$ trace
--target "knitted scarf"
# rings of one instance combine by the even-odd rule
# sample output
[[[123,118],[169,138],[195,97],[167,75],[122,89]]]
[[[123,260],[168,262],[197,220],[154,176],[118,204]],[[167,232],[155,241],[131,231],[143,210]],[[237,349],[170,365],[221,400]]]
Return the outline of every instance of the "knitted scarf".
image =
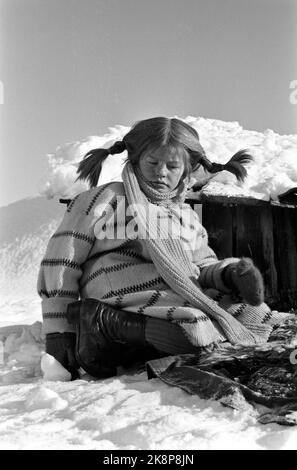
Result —
[[[152,260],[159,274],[172,290],[177,293],[194,307],[202,311],[218,323],[227,339],[232,343],[246,344],[251,345],[267,341],[267,325],[255,324],[251,323],[247,328],[230,314],[224,310],[213,300],[203,293],[196,278],[197,272],[187,253],[182,246],[180,239],[173,237],[160,226],[160,235],[159,239],[143,237]],[[127,162],[123,171],[122,176],[128,203],[137,207],[137,220],[140,232],[146,233],[147,216],[149,204],[165,205],[169,207],[178,201],[182,202],[185,197],[186,185],[183,183],[174,190],[165,193],[161,193],[154,189],[143,176],[138,168],[134,169],[131,163]],[[189,313],[190,322],[186,320],[187,325],[185,329],[190,339],[195,345],[195,329],[199,328],[199,324],[193,320],[193,314]],[[153,219],[149,223],[155,223]]]
[[[134,171],[134,173],[137,179],[140,189],[144,194],[146,198],[150,203],[167,207],[173,207],[177,203],[183,203],[185,200],[187,190],[187,186],[188,178],[184,178],[184,180],[174,190],[168,191],[164,193],[158,191],[151,186],[150,182],[146,179],[137,166],[133,167],[129,162],[129,167],[128,169],[129,173]]]

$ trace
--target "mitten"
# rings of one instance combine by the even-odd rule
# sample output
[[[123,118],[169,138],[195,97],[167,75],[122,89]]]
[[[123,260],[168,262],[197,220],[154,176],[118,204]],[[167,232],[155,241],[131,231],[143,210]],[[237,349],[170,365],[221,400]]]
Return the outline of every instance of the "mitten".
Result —
[[[45,347],[47,353],[53,356],[57,361],[61,363],[64,368],[68,370],[71,374],[71,379],[74,380],[79,377],[78,371],[79,367],[75,357],[76,334],[68,332],[63,333],[50,333],[46,335],[46,343]]]
[[[246,303],[255,306],[257,306],[264,302],[264,284],[262,276],[260,272],[256,267],[250,258],[242,258],[239,262],[230,264],[224,268],[222,277],[226,286],[234,291],[239,293]]]

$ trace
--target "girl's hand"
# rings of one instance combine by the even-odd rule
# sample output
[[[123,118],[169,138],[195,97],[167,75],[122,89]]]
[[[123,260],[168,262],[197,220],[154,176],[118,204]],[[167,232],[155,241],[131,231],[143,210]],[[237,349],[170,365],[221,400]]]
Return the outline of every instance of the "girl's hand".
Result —
[[[250,258],[242,258],[239,262],[230,264],[223,270],[223,281],[227,287],[240,294],[243,299],[250,305],[257,306],[264,302],[264,282],[261,273]]]

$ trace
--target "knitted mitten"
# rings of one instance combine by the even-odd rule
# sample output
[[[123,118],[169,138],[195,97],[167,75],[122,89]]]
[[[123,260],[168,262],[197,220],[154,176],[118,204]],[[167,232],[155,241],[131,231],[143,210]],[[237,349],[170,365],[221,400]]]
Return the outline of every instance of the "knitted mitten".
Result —
[[[250,258],[242,258],[239,262],[230,264],[224,268],[222,276],[223,276],[223,281],[227,287],[240,294],[246,303],[255,306],[257,306],[264,302],[264,285],[262,276],[259,270],[255,266]]]

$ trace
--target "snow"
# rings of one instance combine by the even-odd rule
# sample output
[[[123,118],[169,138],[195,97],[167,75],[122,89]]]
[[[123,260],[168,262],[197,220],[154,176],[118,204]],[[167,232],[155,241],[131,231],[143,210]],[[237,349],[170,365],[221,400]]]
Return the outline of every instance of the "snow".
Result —
[[[96,380],[81,371],[81,378],[73,382],[69,381],[69,373],[51,356],[45,353],[41,324],[40,300],[36,292],[37,272],[49,238],[61,220],[65,207],[57,202],[57,197],[73,195],[83,187],[73,184],[77,163],[90,148],[104,145],[108,146],[125,134],[130,128],[116,125],[106,136],[88,138],[81,142],[60,147],[50,158],[49,179],[44,192],[51,200],[41,197],[23,200],[0,209],[1,230],[0,237],[0,449],[84,449],[127,450],[253,449],[297,449],[297,429],[274,424],[264,425],[257,423],[255,410],[251,408],[241,412],[225,407],[217,402],[190,395],[178,388],[168,386],[158,379],[147,380],[145,369],[118,370],[118,376],[109,379]],[[218,191],[253,191],[262,198],[274,194],[297,181],[296,154],[297,136],[279,136],[272,131],[261,133],[244,130],[236,123],[188,117],[186,121],[198,128],[202,143],[211,159],[222,162],[240,148],[252,147],[257,157],[257,167],[250,165],[250,178],[246,186],[238,187],[232,175],[222,174],[210,183]],[[124,155],[112,157],[105,166],[101,181],[120,178],[121,163]]]
[[[66,382],[71,380],[71,374],[52,356],[46,353],[41,355],[41,368],[44,380],[51,381],[55,381],[57,380]]]
[[[181,450],[200,449],[296,449],[296,430],[275,425],[259,425],[256,421],[255,412],[248,410],[244,412],[235,411],[211,400],[205,400],[190,395],[176,387],[170,387],[157,379],[147,380],[145,371],[119,371],[118,377],[102,380],[94,380],[86,375],[74,382],[61,380],[55,381],[36,375],[36,356],[24,352],[27,364],[23,368],[23,374],[19,373],[16,365],[11,367],[10,379],[3,380],[3,372],[1,376],[0,397],[0,449],[71,449],[136,450],[177,449]],[[32,336],[30,345],[39,348],[38,335]],[[50,355],[43,354],[43,360],[47,356],[50,363]],[[29,355],[31,359],[31,370],[29,363]]]
[[[279,135],[269,128],[264,133],[243,129],[238,122],[232,122],[188,116],[183,120],[197,130],[209,160],[224,164],[239,150],[247,148],[255,160],[247,166],[248,176],[243,183],[239,183],[234,176],[228,172],[219,173],[209,182],[206,189],[208,193],[220,195],[244,196],[264,200],[278,200],[278,195],[282,194],[288,190],[297,187],[297,135]],[[54,153],[48,155],[49,169],[48,178],[40,192],[50,198],[55,197],[70,198],[87,189],[87,184],[83,182],[75,182],[78,163],[89,150],[100,147],[108,148],[117,140],[121,140],[130,128],[119,125],[109,129],[108,133],[102,136],[90,136],[81,141],[67,143],[58,147]],[[127,151],[122,154],[109,156],[103,165],[102,173],[99,180],[99,185],[109,181],[121,181],[121,173],[124,161],[127,157]],[[201,172],[193,174],[193,182],[200,176]]]

